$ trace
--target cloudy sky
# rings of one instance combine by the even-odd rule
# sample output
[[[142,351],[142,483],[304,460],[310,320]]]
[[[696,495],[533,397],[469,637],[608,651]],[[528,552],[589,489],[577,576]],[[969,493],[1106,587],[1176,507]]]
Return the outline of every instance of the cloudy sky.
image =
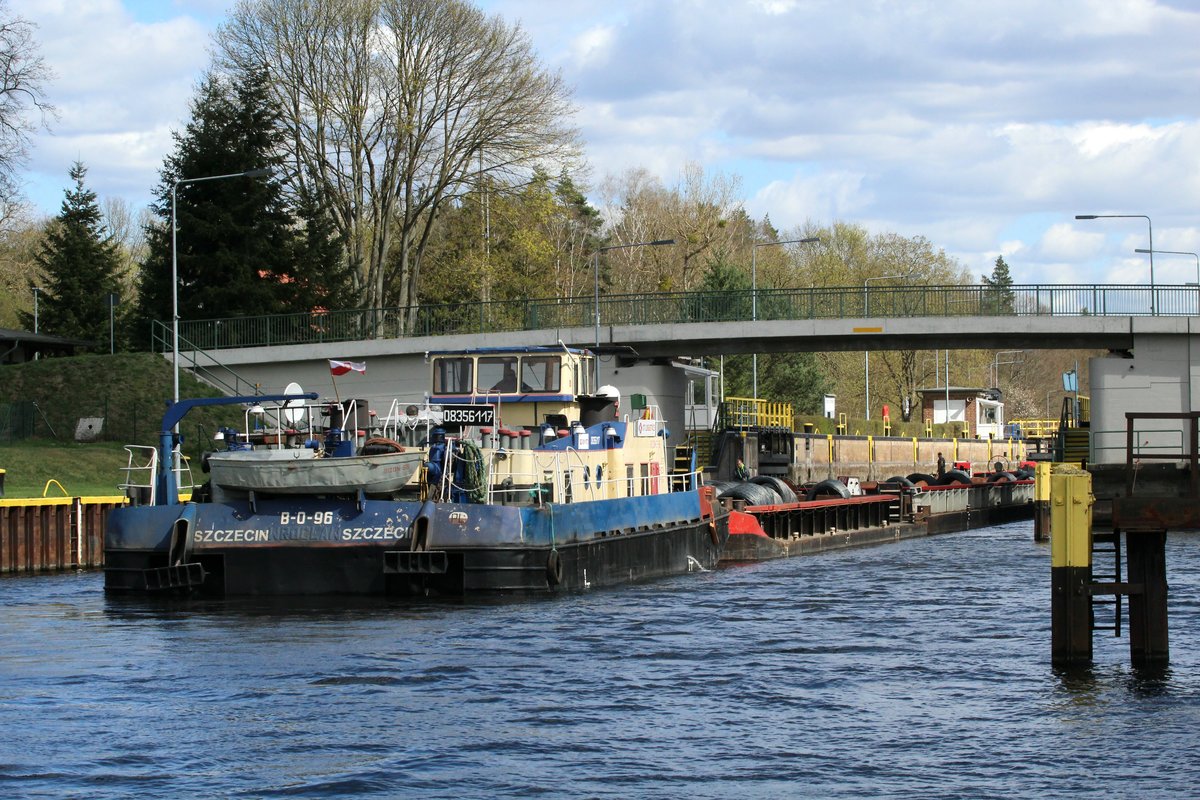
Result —
[[[1075,221],[1075,213],[1148,215],[1155,249],[1200,252],[1200,0],[608,0],[484,0],[480,6],[526,28],[545,63],[562,71],[574,94],[593,179],[644,166],[670,185],[688,161],[741,179],[747,211],[784,229],[806,222],[857,222],[872,231],[925,236],[976,273],[989,272],[996,256],[1003,253],[1017,282],[1148,282],[1149,261],[1133,249],[1149,247],[1149,224],[1142,218]],[[208,61],[208,40],[232,0],[8,0],[13,11],[36,23],[43,54],[57,75],[48,92],[61,113],[51,132],[35,138],[27,190],[33,203],[48,214],[57,212],[72,160],[83,160],[96,193],[146,205],[174,130],[183,126],[195,82]],[[1198,267],[1193,256],[1156,256],[1155,283],[1196,282]]]

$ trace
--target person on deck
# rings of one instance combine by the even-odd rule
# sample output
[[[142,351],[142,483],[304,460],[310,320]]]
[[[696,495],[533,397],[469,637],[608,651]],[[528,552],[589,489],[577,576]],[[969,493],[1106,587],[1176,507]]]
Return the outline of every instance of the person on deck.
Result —
[[[940,451],[937,455],[937,477],[944,477],[946,464],[943,454]]]

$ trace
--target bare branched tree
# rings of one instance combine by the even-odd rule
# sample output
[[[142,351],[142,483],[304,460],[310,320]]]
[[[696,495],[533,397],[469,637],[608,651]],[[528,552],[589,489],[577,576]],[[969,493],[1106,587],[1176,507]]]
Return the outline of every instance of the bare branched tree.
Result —
[[[458,0],[241,0],[218,35],[218,48],[229,64],[239,68],[266,67],[290,129],[296,191],[323,197],[347,243],[347,257],[354,270],[358,303],[370,307],[391,302],[415,307],[422,259],[432,226],[444,204],[479,183],[509,186],[527,179],[536,165],[553,172],[578,154],[576,132],[567,122],[571,109],[568,91],[559,76],[540,67],[525,32]]]
[[[129,201],[116,197],[106,197],[99,202],[105,239],[115,246],[119,260],[118,275],[123,302],[131,302],[135,290],[138,266],[146,261],[148,249],[145,231],[147,225],[152,224],[152,213],[147,207],[136,213]]]
[[[644,169],[629,170],[621,176],[608,178],[602,188],[609,221],[609,233],[614,242],[627,243],[650,239],[673,238],[677,246],[659,251],[626,250],[615,253],[611,259],[617,265],[612,280],[613,285],[623,291],[634,292],[654,288],[661,290],[693,290],[702,283],[707,261],[716,251],[731,251],[739,231],[729,222],[741,213],[740,179],[718,172],[708,176],[699,164],[688,163],[683,166],[677,186],[666,188]]]
[[[20,17],[12,16],[6,0],[0,0],[0,223],[12,217],[13,205],[20,194],[17,171],[26,161],[32,133],[48,124],[56,112],[44,94],[45,86],[55,76],[39,54],[34,35],[34,24]]]

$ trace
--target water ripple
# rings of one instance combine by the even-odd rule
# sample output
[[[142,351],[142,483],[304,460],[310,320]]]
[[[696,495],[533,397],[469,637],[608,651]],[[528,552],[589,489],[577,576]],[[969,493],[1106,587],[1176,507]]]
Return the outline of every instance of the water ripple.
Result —
[[[1128,640],[1097,635],[1094,667],[1060,672],[1049,667],[1049,554],[1021,524],[721,570],[550,600],[419,603],[391,600],[150,602],[104,597],[97,572],[0,579],[5,621],[0,634],[0,796],[140,798],[181,796],[427,798],[819,797],[823,798],[1180,797],[1193,795],[1200,768],[1184,756],[1200,745],[1200,588],[1196,539],[1170,536],[1172,665],[1156,675],[1128,666]]]

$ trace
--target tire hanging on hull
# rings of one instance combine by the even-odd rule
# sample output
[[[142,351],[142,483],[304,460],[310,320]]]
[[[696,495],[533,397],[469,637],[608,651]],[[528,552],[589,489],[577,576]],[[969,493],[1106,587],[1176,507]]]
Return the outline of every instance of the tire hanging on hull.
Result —
[[[547,560],[546,569],[546,575],[548,584],[552,588],[556,587],[562,583],[563,577],[563,567],[560,555],[558,549],[552,549]]]

